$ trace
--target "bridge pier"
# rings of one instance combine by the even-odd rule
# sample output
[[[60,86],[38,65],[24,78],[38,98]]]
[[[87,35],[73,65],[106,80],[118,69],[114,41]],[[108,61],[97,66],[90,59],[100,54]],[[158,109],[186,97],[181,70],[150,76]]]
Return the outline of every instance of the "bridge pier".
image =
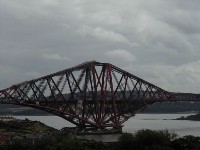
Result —
[[[76,127],[75,134],[79,135],[80,134],[113,134],[122,133],[122,126],[118,126],[120,127],[105,128],[107,127],[102,128],[88,127],[83,128],[82,126],[82,128],[78,127]]]

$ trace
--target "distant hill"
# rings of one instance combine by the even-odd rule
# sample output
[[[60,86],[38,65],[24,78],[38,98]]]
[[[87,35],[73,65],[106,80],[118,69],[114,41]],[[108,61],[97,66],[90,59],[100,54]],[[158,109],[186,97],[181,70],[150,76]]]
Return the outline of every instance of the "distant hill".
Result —
[[[23,116],[21,115],[27,116],[25,115],[30,115],[34,116],[33,115],[37,116],[42,115],[52,115],[48,113],[47,112],[35,109],[28,107],[24,107],[16,105],[6,104],[0,104],[0,115],[19,115]]]
[[[200,102],[162,102],[164,103],[155,104],[147,108],[142,112],[146,113],[174,113],[191,112],[200,112]]]
[[[191,112],[200,112],[200,102],[190,103],[192,102],[162,102],[164,103],[155,104],[147,108],[142,112],[145,113],[174,113]],[[44,115],[53,115],[43,111],[27,107],[24,107],[16,105],[4,104],[0,104],[0,115],[37,115],[35,116]]]

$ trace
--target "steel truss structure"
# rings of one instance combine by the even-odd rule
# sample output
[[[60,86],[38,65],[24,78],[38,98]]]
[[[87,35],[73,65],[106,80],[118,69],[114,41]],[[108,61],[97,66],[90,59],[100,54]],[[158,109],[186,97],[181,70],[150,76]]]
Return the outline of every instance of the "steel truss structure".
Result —
[[[33,80],[23,82],[6,89],[0,90],[0,103],[26,106],[46,111],[61,117],[76,125],[80,129],[86,130],[93,129],[103,129],[109,127],[120,128],[124,122],[134,115],[138,111],[152,104],[165,101],[180,101],[184,100],[199,101],[199,94],[183,93],[174,93],[166,91],[152,84],[109,63],[102,63],[94,61],[90,61],[79,65],[56,73],[52,74]]]

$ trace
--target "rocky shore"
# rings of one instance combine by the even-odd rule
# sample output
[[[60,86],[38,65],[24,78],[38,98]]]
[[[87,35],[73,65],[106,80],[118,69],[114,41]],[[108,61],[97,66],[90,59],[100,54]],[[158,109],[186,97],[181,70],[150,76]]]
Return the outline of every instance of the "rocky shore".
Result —
[[[183,117],[181,117],[174,120],[187,120],[196,121],[200,121],[200,113],[197,114],[193,115],[192,115],[185,117],[181,116]]]

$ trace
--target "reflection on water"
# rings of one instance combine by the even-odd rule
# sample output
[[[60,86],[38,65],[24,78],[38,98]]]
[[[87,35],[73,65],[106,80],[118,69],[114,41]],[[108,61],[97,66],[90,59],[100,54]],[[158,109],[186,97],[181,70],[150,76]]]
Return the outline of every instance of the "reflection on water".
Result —
[[[188,135],[200,136],[200,121],[196,121],[178,120],[167,120],[170,119],[175,119],[184,116],[193,115],[191,114],[137,114],[136,116],[131,118],[126,122],[124,123],[123,132],[127,132],[132,133],[136,132],[138,130],[142,129],[163,130],[167,129],[167,130],[176,132],[177,134],[181,136]],[[70,127],[74,126],[74,125],[63,119],[57,116],[14,116],[19,119],[24,119],[26,118],[32,120],[37,120],[57,129],[60,129],[67,126]],[[93,139],[103,141],[110,141],[112,138],[112,141],[116,141],[118,139],[119,135],[120,134],[116,134],[114,135],[92,135],[82,136],[81,138]]]

